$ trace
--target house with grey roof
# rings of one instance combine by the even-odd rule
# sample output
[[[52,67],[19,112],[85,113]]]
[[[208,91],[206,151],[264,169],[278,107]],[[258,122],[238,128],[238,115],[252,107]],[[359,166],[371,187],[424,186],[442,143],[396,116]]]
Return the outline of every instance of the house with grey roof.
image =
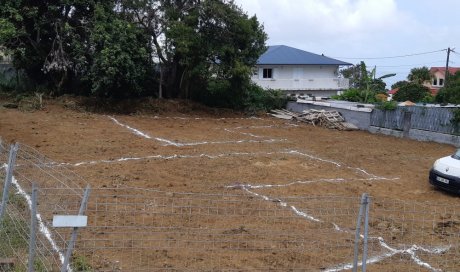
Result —
[[[275,46],[269,46],[267,51],[261,55],[257,62],[252,78],[253,82],[266,89],[279,89],[284,91],[288,94],[309,94],[314,96],[327,97],[338,94],[342,91],[349,88],[349,80],[339,77],[339,68],[342,66],[349,66],[353,64],[327,57],[323,55],[319,55],[284,45],[277,45]]]

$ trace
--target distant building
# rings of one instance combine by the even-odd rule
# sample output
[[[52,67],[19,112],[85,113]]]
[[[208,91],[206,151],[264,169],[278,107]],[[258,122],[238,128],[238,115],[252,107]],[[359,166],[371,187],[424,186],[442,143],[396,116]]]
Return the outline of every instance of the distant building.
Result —
[[[335,59],[283,45],[270,46],[266,52],[260,57],[258,61],[251,80],[263,88],[279,89],[284,91],[288,94],[309,94],[314,96],[327,97],[338,94],[342,91],[349,88],[349,79],[339,78],[339,67],[352,65],[352,64]]]
[[[444,67],[431,67],[430,69],[430,73],[432,77],[431,81],[428,81],[423,84],[424,86],[428,87],[433,95],[437,94],[440,88],[444,87],[445,81],[445,74],[446,68]],[[449,67],[449,71],[448,69],[449,74],[453,75],[454,74],[458,71],[460,71],[460,67]]]

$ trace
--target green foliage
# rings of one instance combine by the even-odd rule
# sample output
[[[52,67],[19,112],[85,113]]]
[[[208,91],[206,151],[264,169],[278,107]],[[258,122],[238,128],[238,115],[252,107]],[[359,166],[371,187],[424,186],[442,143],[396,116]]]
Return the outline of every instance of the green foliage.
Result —
[[[242,107],[244,98],[249,89],[251,69],[265,49],[266,34],[255,16],[250,17],[232,1],[220,0],[185,1],[151,0],[126,1],[60,0],[30,1],[4,0],[0,2],[0,43],[13,54],[15,68],[24,71],[36,86],[47,89],[49,94],[58,95],[66,93],[90,95],[101,97],[127,97],[143,95],[160,95],[159,88],[166,97],[227,99],[232,102],[214,101],[210,104],[230,105],[235,108]],[[224,89],[217,90],[219,84]]]
[[[73,271],[80,272],[90,272],[94,271],[93,269],[86,258],[83,256],[73,256],[72,259],[71,263]]]
[[[239,103],[235,100],[238,98],[232,96],[232,90],[230,82],[226,80],[211,79],[207,85],[207,89],[202,90],[194,93],[192,98],[203,103],[208,106],[214,107],[233,108],[236,106],[234,105]]]
[[[398,81],[391,86],[391,89],[394,89],[399,88],[407,84],[409,82],[407,81],[403,80],[405,81]]]
[[[389,110],[387,111],[395,110],[397,107],[398,106],[396,101],[384,101],[386,102],[381,102],[383,103],[378,104],[377,108],[383,110]]]
[[[334,96],[332,97],[333,99],[342,100],[353,102],[371,103],[376,102],[375,95],[375,93],[371,91],[363,89],[356,89],[352,88],[345,91],[340,95]]]
[[[361,78],[365,75],[362,74],[363,70],[367,73],[364,61],[359,64],[357,64],[344,69],[340,70],[340,74],[345,78],[349,79],[350,88],[353,89],[360,88],[362,82]],[[364,66],[364,69],[362,69],[362,66]]]
[[[458,72],[454,75],[450,76],[446,86],[439,91],[435,98],[435,101],[439,103],[445,103],[460,104],[460,72]]]
[[[119,18],[117,14],[112,10],[102,5],[96,5],[94,15],[94,31],[91,33],[90,42],[95,45],[95,52],[88,74],[85,78],[91,86],[91,92],[100,97],[126,97],[138,95],[142,92],[143,88],[142,84],[148,76],[149,72],[153,74],[153,70],[148,69],[148,63],[149,55],[144,45],[147,45],[147,39],[138,28],[131,23]]]
[[[14,26],[11,22],[4,18],[0,18],[0,44],[4,44],[7,41],[13,38],[17,35],[16,32],[16,30]]]
[[[28,234],[23,231],[29,229],[25,221],[16,220],[12,218],[6,213],[3,220],[0,224],[0,241],[3,241],[0,244],[0,257],[7,257],[16,256],[16,254],[20,252],[26,256],[28,247],[28,242],[22,237],[27,237]]]
[[[406,84],[402,86],[401,86],[396,94],[394,94],[393,99],[397,101],[406,101],[408,100],[414,102],[422,102],[428,100],[431,95],[431,94],[428,88],[418,83],[414,82],[410,82]]]
[[[385,93],[386,84],[382,79],[394,76],[396,74],[387,74],[380,77],[376,78],[376,69],[375,67],[370,71],[367,70],[366,64],[362,61],[361,63],[349,68],[340,71],[342,75],[350,80],[350,89],[346,91],[341,95],[335,97],[335,99],[344,100],[355,102],[370,103],[376,102],[376,95],[380,93]]]
[[[354,88],[350,88],[342,93],[343,94],[337,95],[332,97],[333,99],[349,101],[354,102],[358,102],[364,99],[363,95],[362,97],[362,92],[358,89]]]
[[[269,111],[272,109],[281,108],[285,107],[288,99],[284,92],[279,90],[271,90],[273,89],[266,90],[253,83],[250,83],[245,86],[243,90],[237,90],[233,89],[231,82],[227,80],[212,79],[208,84],[208,89],[200,93],[194,95],[200,94],[200,97],[194,97],[195,99],[200,101],[209,106],[216,107],[231,108],[244,111],[251,114],[262,111]]]
[[[428,67],[424,66],[420,68],[412,68],[407,78],[410,82],[421,84],[422,84],[426,81],[430,81],[431,79],[431,75]]]
[[[253,83],[248,91],[245,98],[243,103],[245,111],[249,113],[256,113],[260,111],[264,111],[267,112],[273,109],[279,109],[285,107],[288,99],[286,95],[283,91],[279,90],[275,90],[269,89],[270,90],[265,90],[258,86]]]

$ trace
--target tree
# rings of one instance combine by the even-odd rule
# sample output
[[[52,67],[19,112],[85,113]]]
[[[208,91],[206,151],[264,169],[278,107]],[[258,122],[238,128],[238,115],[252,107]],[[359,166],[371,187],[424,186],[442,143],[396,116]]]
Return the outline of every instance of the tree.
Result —
[[[414,82],[410,82],[406,84],[405,85],[401,86],[396,94],[394,94],[393,99],[397,101],[406,101],[408,100],[414,102],[422,102],[430,98],[431,94],[428,88],[418,83]]]
[[[402,81],[398,81],[391,86],[391,88],[392,90],[398,88],[399,88],[407,84],[408,83],[410,82],[404,80]]]
[[[116,9],[119,1],[66,0],[22,1],[7,0],[0,2],[0,17],[2,21],[2,26],[0,32],[0,40],[13,54],[15,68],[24,70],[35,83],[49,90],[51,94],[59,95],[65,92],[93,94],[108,96],[122,96],[138,94],[143,84],[149,79],[148,73],[152,73],[151,64],[149,68],[148,39],[133,23],[125,19],[122,13]],[[5,31],[11,28],[15,31]]]
[[[381,93],[385,93],[386,84],[382,79],[394,76],[396,74],[387,74],[380,77],[376,78],[376,70],[375,66],[371,71],[368,71],[365,63],[362,60],[360,63],[352,67],[345,69],[341,70],[341,74],[346,78],[350,78],[350,89],[344,93],[344,95],[337,98],[342,99],[349,101],[369,103],[370,102],[375,102],[375,98],[377,94]]]
[[[340,74],[345,78],[349,79],[349,87],[352,88],[358,89],[360,88],[362,84],[362,79],[364,75],[363,72],[364,70],[367,75],[367,71],[366,66],[364,62],[360,62],[360,63],[341,70],[340,69]]]
[[[154,48],[153,57],[158,59],[160,74],[160,88],[166,97],[192,97],[200,96],[204,90],[212,91],[214,86],[219,86],[220,89],[226,86],[233,91],[229,96],[240,97],[248,84],[252,66],[256,63],[257,59],[265,50],[265,42],[267,37],[256,17],[248,17],[233,1],[219,0],[184,0],[180,1],[162,0],[158,1],[150,0],[143,0],[126,7],[128,11],[151,38]],[[222,80],[227,81],[216,84],[216,80]]]
[[[429,68],[425,66],[424,66],[420,68],[412,68],[407,78],[410,82],[414,82],[419,84],[423,84],[426,81],[430,81],[432,77],[430,73]]]
[[[96,3],[93,19],[94,27],[89,36],[89,43],[93,45],[93,53],[88,68],[87,75],[83,78],[91,88],[91,92],[99,96],[126,97],[139,95],[145,90],[145,83],[153,74],[153,70],[149,64],[148,37],[133,23],[125,20],[115,13],[113,7]]]
[[[105,1],[83,0],[55,0],[31,1],[3,0],[0,4],[0,40],[5,47],[13,52],[15,67],[26,71],[36,83],[50,89],[51,93],[59,95],[65,92],[122,97],[144,94],[156,94],[167,97],[199,98],[220,95],[224,100],[233,102],[233,106],[242,105],[247,93],[255,89],[250,84],[251,69],[261,54],[266,50],[265,43],[267,37],[256,17],[249,17],[231,0],[109,0]]]

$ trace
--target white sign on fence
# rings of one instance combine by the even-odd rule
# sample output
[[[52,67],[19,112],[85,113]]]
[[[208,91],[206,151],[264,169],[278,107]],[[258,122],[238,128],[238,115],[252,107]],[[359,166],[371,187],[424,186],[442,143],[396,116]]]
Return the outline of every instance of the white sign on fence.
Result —
[[[55,215],[53,218],[53,227],[86,227],[87,225],[87,216],[77,215]]]

